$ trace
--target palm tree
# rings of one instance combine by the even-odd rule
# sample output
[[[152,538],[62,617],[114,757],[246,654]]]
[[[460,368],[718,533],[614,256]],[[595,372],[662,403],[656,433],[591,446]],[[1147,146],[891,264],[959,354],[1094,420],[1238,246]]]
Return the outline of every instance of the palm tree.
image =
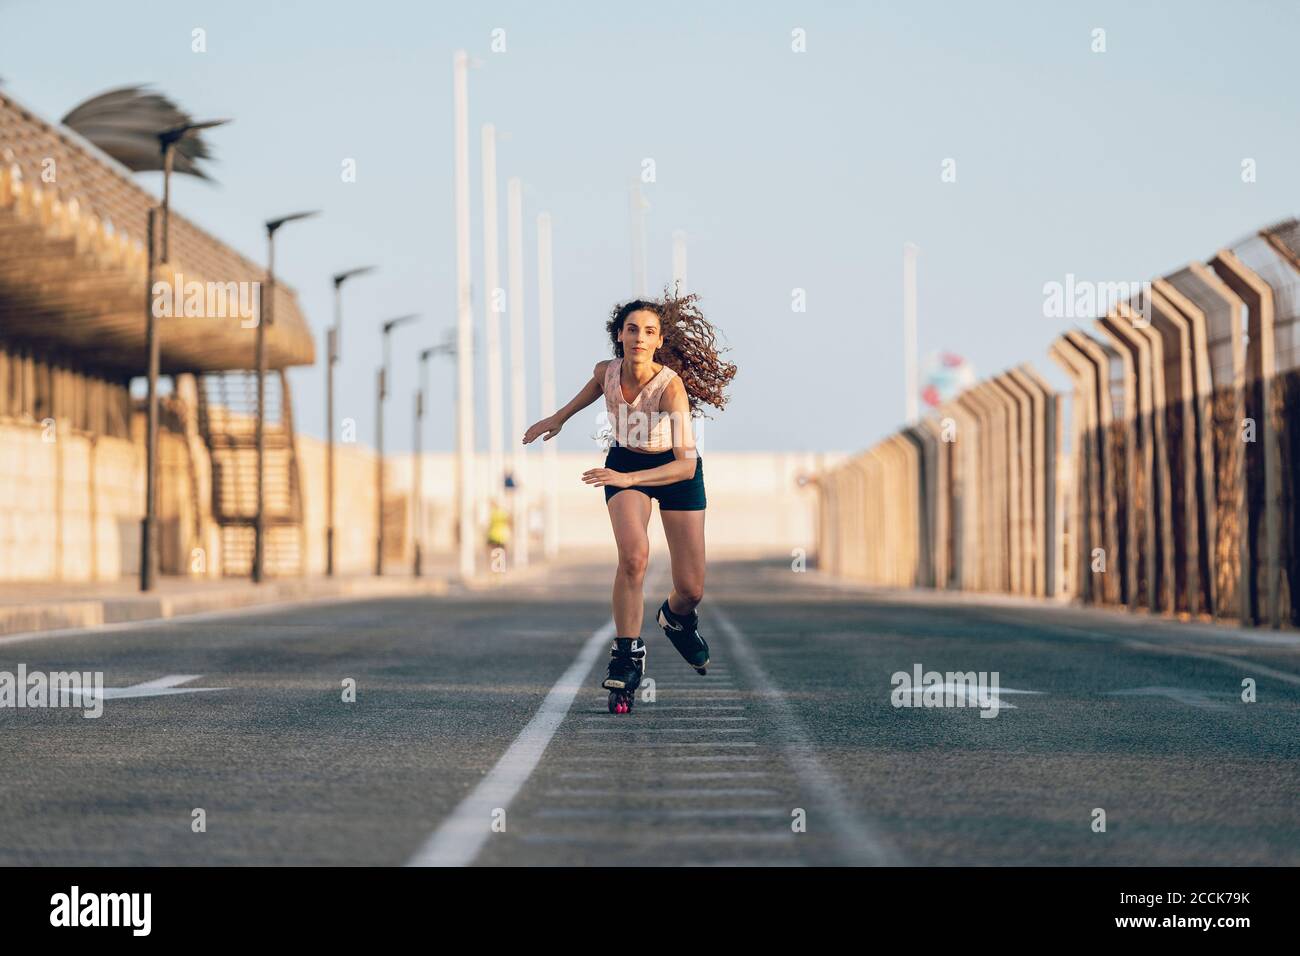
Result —
[[[159,140],[171,131],[196,128],[193,118],[163,94],[149,91],[146,86],[129,86],[108,91],[90,98],[74,108],[62,119],[63,123],[132,171],[155,171],[163,169],[163,151]],[[175,146],[174,171],[205,179],[211,179],[198,163],[212,158],[206,141],[195,132],[178,138]]]
[[[198,163],[212,156],[200,133],[227,120],[197,122],[168,98],[138,85],[111,90],[90,98],[71,110],[61,122],[132,171],[163,171],[163,197],[161,207],[161,263],[169,263],[170,177],[174,171],[210,180]],[[157,497],[157,455],[159,348],[156,317],[151,307],[146,306],[147,425],[146,430],[146,498],[142,528],[140,586],[145,592],[153,588]],[[149,209],[147,286],[152,290],[154,269],[154,224],[157,210]]]

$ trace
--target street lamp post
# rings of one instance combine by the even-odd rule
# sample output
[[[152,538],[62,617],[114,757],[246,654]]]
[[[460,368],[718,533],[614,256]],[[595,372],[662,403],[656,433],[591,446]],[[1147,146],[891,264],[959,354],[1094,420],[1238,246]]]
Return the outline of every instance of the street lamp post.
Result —
[[[541,408],[556,408],[555,386],[552,234],[550,213],[542,212],[537,218],[538,272],[539,355],[541,367]],[[559,521],[558,514],[556,460],[557,450],[555,442],[548,442],[543,449],[543,461],[545,481],[544,526],[544,555],[552,561],[558,554]]]
[[[529,557],[528,503],[527,494],[531,491],[529,478],[526,474],[526,450],[520,438],[529,426],[526,417],[525,321],[522,180],[516,176],[508,179],[507,224],[510,342],[511,402],[512,409],[513,451],[511,472],[514,486],[511,496],[512,518],[514,533],[510,550],[514,567],[521,568],[527,565]]]
[[[453,56],[455,225],[456,240],[457,336],[457,490],[459,570],[462,580],[471,578],[475,572],[476,558],[473,501],[474,454],[473,367],[474,356],[470,250],[470,206],[468,124],[468,54],[460,49]]]
[[[156,316],[153,306],[153,297],[156,209],[150,208],[148,215],[147,231],[148,243],[148,289],[146,301],[147,397],[146,452],[146,498],[145,515],[142,525],[140,586],[143,591],[151,590],[155,582],[156,560],[155,538],[157,495],[158,382],[160,361],[160,347]],[[164,130],[157,135],[162,160],[163,180],[163,199],[161,207],[161,252],[158,265],[169,263],[170,183],[176,146],[184,139],[197,133],[230,122],[225,119],[178,125]]]
[[[383,574],[384,529],[383,512],[384,451],[383,408],[387,393],[387,380],[390,361],[390,334],[395,327],[419,319],[419,314],[409,314],[390,319],[383,323],[383,363],[377,375],[378,395],[376,410],[377,421],[376,430],[377,450],[376,461],[377,528],[375,573],[378,577]]]
[[[903,324],[905,399],[905,413],[907,424],[912,425],[919,416],[919,400],[917,346],[917,260],[920,248],[910,241],[904,243],[903,296],[904,305]]]
[[[275,234],[283,224],[319,215],[314,211],[297,213],[267,221],[268,253],[267,280],[259,295],[259,318],[256,334],[257,411],[256,416],[256,508],[252,580],[258,584],[264,579],[265,537],[265,385],[266,362],[265,341],[266,328],[273,321],[275,282],[274,262]]]
[[[428,392],[428,360],[434,355],[443,354],[455,356],[455,346],[453,334],[448,332],[441,345],[424,349],[420,353],[420,386],[417,391],[415,404],[413,502],[414,548],[414,575],[419,578],[422,574],[422,426],[425,398]]]
[[[158,401],[157,395],[160,355],[156,318],[153,308],[153,285],[156,249],[155,234],[158,208],[150,207],[147,213],[147,242],[146,349],[147,357],[146,492],[145,513],[141,527],[140,589],[147,592],[153,588],[155,560],[153,545],[156,505]]]
[[[328,334],[327,347],[327,395],[326,399],[327,455],[326,576],[334,576],[335,511],[334,406],[334,366],[340,360],[342,311],[341,300],[341,287],[347,279],[374,271],[376,267],[368,266],[349,270],[333,275],[334,295],[334,323]]]

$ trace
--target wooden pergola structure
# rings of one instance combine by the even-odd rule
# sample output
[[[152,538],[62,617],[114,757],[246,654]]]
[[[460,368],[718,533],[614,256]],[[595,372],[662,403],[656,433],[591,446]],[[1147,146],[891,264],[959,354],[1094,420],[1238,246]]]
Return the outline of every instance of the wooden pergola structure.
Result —
[[[130,440],[132,411],[128,383],[146,369],[146,309],[153,303],[148,281],[147,216],[158,200],[136,182],[136,176],[72,131],[43,119],[0,91],[0,420],[37,423],[52,419],[79,432]],[[192,409],[211,455],[212,514],[229,532],[224,553],[231,573],[238,573],[243,539],[251,535],[249,490],[252,486],[248,398],[257,322],[225,307],[211,311],[205,294],[201,314],[165,314],[158,319],[162,373],[174,376],[195,375],[200,408]],[[283,369],[314,362],[314,343],[292,288],[275,283],[274,322],[265,330],[276,420],[267,422],[272,450],[267,468],[272,500],[280,502],[271,523],[282,525],[289,538],[300,536],[301,514],[289,392]],[[259,289],[265,270],[174,211],[171,215],[169,266],[155,269],[154,280],[184,289],[192,284],[221,291]]]

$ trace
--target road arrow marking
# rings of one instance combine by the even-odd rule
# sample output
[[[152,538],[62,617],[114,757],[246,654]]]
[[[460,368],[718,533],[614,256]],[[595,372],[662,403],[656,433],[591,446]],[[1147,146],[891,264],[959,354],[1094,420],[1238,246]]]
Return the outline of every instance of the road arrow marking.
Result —
[[[1017,709],[1015,705],[1000,701],[1001,694],[1041,694],[1041,692],[1000,687],[996,689],[986,686],[982,689],[975,684],[960,682],[947,682],[942,684],[925,685],[921,687],[914,687],[911,692],[916,702],[913,706],[921,706],[924,694],[928,692],[937,693],[946,699],[949,695],[954,698],[963,697],[967,706],[975,707],[984,705],[996,698],[998,708]]]
[[[198,679],[203,675],[171,675],[121,688],[102,688],[102,696],[104,700],[162,696],[222,690],[227,688],[196,687],[190,688],[176,686]],[[93,698],[97,696],[93,688],[69,689],[69,695],[79,697],[84,696]]]
[[[1148,686],[1139,688],[1108,692],[1108,696],[1151,696],[1164,697],[1179,703],[1207,710],[1225,711],[1232,708],[1221,701],[1212,699],[1209,695],[1203,692],[1185,688],[1158,686]]]

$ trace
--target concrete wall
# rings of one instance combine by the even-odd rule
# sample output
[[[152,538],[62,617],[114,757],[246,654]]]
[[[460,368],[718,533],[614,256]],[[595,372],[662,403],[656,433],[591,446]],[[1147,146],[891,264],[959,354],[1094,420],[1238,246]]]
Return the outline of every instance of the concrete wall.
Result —
[[[18,421],[0,422],[0,581],[110,581],[138,573],[140,528],[144,497],[144,415],[133,415],[131,441]],[[843,456],[802,453],[706,452],[707,548],[712,556],[811,553],[815,546],[816,497],[812,486],[799,487],[797,478],[834,465]],[[220,537],[210,515],[211,472],[206,450],[175,402],[168,404],[160,430],[159,553],[161,573],[213,577],[220,574]],[[336,447],[336,567],[340,574],[369,574],[374,568],[376,536],[375,459],[373,449],[339,443]],[[581,482],[581,472],[603,463],[602,452],[562,452],[556,457],[560,549],[615,553],[602,491]],[[454,455],[428,452],[422,465],[425,551],[434,562],[455,552],[456,532]],[[325,444],[301,435],[296,442],[302,491],[308,574],[322,574],[325,566]],[[399,574],[413,563],[412,455],[390,457],[385,480],[387,570]],[[531,554],[541,558],[541,453],[531,453],[522,480],[533,517]],[[475,541],[484,539],[490,488],[486,453],[476,460],[479,505]],[[651,550],[666,551],[659,519],[651,517]]]
[[[0,423],[0,581],[113,580],[137,566],[143,497],[144,460],[137,445],[123,439],[63,433],[34,423]]]
[[[145,415],[137,411],[130,418],[131,439],[97,435],[73,428],[66,420],[44,424],[15,418],[0,422],[0,582],[42,581],[75,583],[113,580],[138,574],[145,489]],[[159,440],[158,548],[161,573],[212,577],[220,574],[220,539],[210,513],[211,482],[207,451],[193,429],[187,406],[169,396],[162,401]]]
[[[711,555],[788,555],[798,547],[811,554],[815,544],[816,494],[812,487],[799,487],[797,478],[835,464],[842,456],[795,453],[703,451],[708,508],[706,523],[707,548]],[[375,472],[373,451],[356,445],[336,445],[336,565],[340,573],[367,573],[373,568],[376,535]],[[603,463],[602,452],[561,452],[556,455],[560,549],[613,552],[613,541],[602,490],[583,484],[580,474]],[[424,543],[429,554],[449,554],[455,550],[455,457],[448,453],[425,453],[422,465]],[[385,474],[387,558],[393,569],[409,567],[413,556],[411,505],[413,455],[391,456]],[[310,574],[324,570],[325,484],[325,446],[319,440],[299,436],[297,443],[303,488]],[[541,555],[540,521],[543,456],[530,453],[521,484],[534,517],[530,550],[535,559]],[[487,454],[475,456],[479,503],[477,540],[484,539],[490,490]],[[651,550],[667,550],[658,517],[651,516]]]

